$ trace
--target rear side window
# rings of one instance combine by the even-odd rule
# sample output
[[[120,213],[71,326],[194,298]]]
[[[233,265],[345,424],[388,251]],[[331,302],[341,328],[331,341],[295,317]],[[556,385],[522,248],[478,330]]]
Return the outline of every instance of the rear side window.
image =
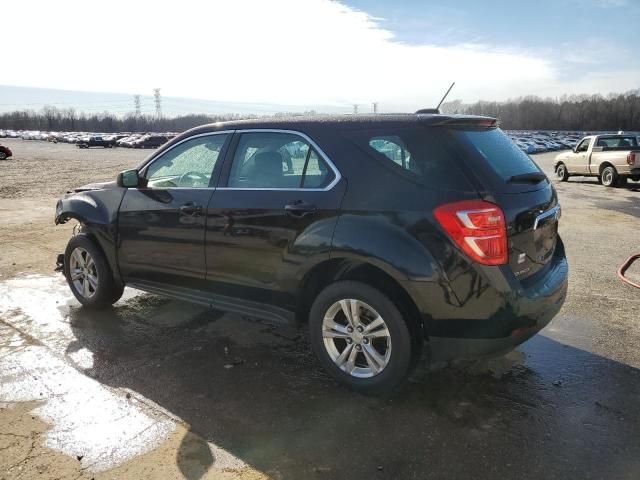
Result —
[[[540,170],[530,157],[526,154],[503,132],[497,128],[492,129],[462,130],[451,130],[463,143],[465,143],[482,156],[485,161],[492,169],[496,173],[505,181],[509,180],[513,176],[536,172],[540,172]]]
[[[236,188],[265,188],[274,189],[323,188],[329,185],[335,177],[334,173],[305,139],[298,135],[285,133],[267,132],[242,133],[235,152],[227,187]]]
[[[460,167],[460,158],[457,152],[452,148],[450,135],[443,129],[427,127],[411,127],[395,128],[373,129],[345,131],[344,135],[356,144],[368,154],[406,178],[434,189],[447,190],[470,190],[470,186]]]

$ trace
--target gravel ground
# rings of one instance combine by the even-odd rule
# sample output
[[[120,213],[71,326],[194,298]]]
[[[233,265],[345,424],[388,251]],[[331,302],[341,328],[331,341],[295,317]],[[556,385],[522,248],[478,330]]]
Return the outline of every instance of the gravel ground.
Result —
[[[240,478],[307,479],[539,478],[640,479],[640,349],[640,292],[619,282],[615,270],[630,254],[640,252],[637,236],[640,214],[640,184],[630,183],[626,188],[606,189],[593,179],[573,178],[567,183],[554,182],[563,208],[560,230],[570,263],[570,291],[562,311],[544,331],[506,357],[465,368],[449,367],[435,371],[419,370],[412,381],[390,398],[368,398],[352,394],[330,382],[310,355],[306,334],[131,291],[111,310],[97,313],[78,308],[60,276],[51,275],[55,254],[64,249],[71,226],[54,227],[52,219],[56,197],[69,188],[95,181],[113,179],[118,171],[137,165],[149,152],[130,150],[79,150],[70,145],[4,140],[16,155],[0,165],[0,463],[0,478]],[[552,176],[554,153],[536,155],[534,159]]]
[[[33,197],[44,198],[58,197],[69,188],[86,184],[93,181],[114,179],[118,172],[135,167],[153,151],[121,148],[109,149],[100,148],[80,149],[71,144],[56,144],[40,141],[28,141],[17,139],[1,139],[1,143],[9,147],[14,155],[6,161],[0,161],[0,198],[12,199]]]

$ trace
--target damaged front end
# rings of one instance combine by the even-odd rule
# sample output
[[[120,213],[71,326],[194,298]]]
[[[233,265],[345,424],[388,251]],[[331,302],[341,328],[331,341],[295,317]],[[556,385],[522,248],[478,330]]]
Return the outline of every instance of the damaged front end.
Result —
[[[79,232],[87,235],[101,248],[114,274],[118,277],[118,271],[116,258],[117,220],[118,211],[126,190],[117,186],[116,182],[106,182],[86,185],[68,192],[56,202],[54,221],[56,225],[64,224],[73,219],[78,222]],[[65,254],[58,254],[56,261],[56,271],[64,271]],[[74,236],[78,231],[77,226],[74,230]]]

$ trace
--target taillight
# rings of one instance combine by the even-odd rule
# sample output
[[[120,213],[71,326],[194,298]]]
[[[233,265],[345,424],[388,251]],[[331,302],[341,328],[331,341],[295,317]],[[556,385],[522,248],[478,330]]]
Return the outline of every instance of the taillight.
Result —
[[[452,239],[472,260],[485,265],[500,265],[508,263],[508,255],[506,225],[505,217],[501,209],[496,205],[485,201],[475,200],[470,200],[447,204],[437,207],[434,211],[434,216],[445,231]]]
[[[627,156],[627,161],[628,165],[633,165],[635,162],[636,156],[636,152],[629,152]]]

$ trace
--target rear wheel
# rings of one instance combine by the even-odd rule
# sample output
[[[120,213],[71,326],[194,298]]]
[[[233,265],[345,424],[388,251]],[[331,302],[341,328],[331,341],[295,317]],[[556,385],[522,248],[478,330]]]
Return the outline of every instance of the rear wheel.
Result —
[[[65,252],[64,273],[73,294],[82,305],[89,308],[104,308],[116,302],[123,294],[124,286],[115,280],[108,263],[101,249],[85,234],[80,234],[73,237],[68,244]]]
[[[565,182],[569,180],[569,175],[566,167],[565,164],[561,163],[557,165],[556,170],[556,175],[559,181]]]
[[[5,160],[7,157],[6,153],[1,151],[0,152],[0,160]]]
[[[618,174],[616,170],[613,166],[608,166],[603,169],[601,176],[601,181],[604,186],[609,187],[613,187],[617,185],[618,179]]]
[[[315,300],[311,309],[309,323],[311,342],[314,351],[324,368],[339,382],[362,393],[382,393],[390,391],[404,381],[412,368],[416,344],[412,338],[409,327],[396,305],[381,292],[363,283],[351,281],[342,281],[333,284],[324,289]]]

